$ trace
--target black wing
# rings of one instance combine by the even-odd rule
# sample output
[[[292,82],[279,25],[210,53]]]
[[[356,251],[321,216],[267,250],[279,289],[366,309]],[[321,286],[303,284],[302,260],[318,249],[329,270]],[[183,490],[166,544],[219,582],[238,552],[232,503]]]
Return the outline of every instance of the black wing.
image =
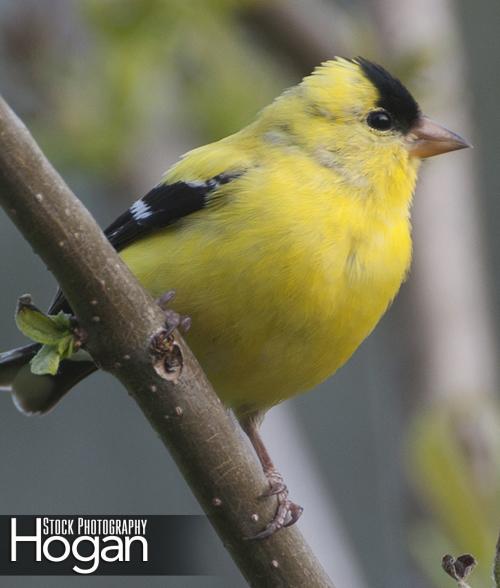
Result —
[[[207,206],[214,191],[221,186],[240,176],[241,172],[231,174],[221,174],[203,182],[177,182],[170,184],[160,184],[154,188],[145,196],[136,202],[104,231],[106,236],[115,249],[119,251],[138,239],[154,231],[172,224],[182,218]]]
[[[103,231],[110,242],[116,250],[120,251],[132,243],[157,230],[172,224],[184,217],[205,207],[213,200],[214,192],[220,187],[241,176],[243,172],[235,172],[216,175],[204,182],[200,181],[185,182],[181,181],[170,184],[159,184],[134,204]],[[65,299],[63,293],[59,290],[49,310],[49,314],[55,314],[61,310],[65,312],[70,312],[69,305]]]

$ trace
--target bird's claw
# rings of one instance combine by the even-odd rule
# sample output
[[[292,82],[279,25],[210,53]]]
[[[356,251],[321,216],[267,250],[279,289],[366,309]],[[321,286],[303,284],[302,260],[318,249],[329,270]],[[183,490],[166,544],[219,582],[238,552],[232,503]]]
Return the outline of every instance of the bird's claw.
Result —
[[[168,304],[175,298],[175,290],[169,290],[159,297],[156,302],[164,312],[166,333],[165,334],[167,337],[173,334],[176,329],[180,329],[184,333],[188,331],[191,326],[191,318],[185,315],[181,315],[172,309],[168,308]]]
[[[191,325],[191,318],[185,315],[181,315],[173,310],[169,309],[164,311],[166,332],[166,335],[169,336],[173,334],[174,330],[179,329],[184,333],[188,331]]]
[[[261,497],[264,498],[281,494],[281,493],[288,492],[287,487],[281,474],[275,470],[265,473],[269,483],[269,488],[262,493]]]
[[[280,530],[287,527],[291,526],[297,522],[303,512],[303,508],[290,500],[287,496],[283,496],[287,493],[282,493],[278,495],[278,507],[274,517],[263,530],[250,538],[250,539],[259,540],[265,539],[271,536]]]
[[[266,472],[266,476],[269,481],[270,488],[262,494],[262,498],[276,495],[278,502],[278,506],[273,518],[262,531],[253,536],[249,537],[249,539],[261,540],[269,537],[278,531],[282,529],[290,526],[297,522],[303,512],[303,508],[299,505],[291,501],[288,497],[288,489],[283,480],[281,473],[274,471]]]
[[[169,290],[160,296],[156,301],[156,302],[160,307],[163,311],[168,309],[168,304],[174,299],[176,294],[175,290]]]

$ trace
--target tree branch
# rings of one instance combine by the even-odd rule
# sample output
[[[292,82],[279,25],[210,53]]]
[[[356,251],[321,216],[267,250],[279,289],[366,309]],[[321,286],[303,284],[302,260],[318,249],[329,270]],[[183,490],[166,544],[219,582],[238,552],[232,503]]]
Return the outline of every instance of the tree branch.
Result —
[[[117,377],[128,390],[173,456],[184,476],[232,557],[251,586],[268,587],[277,586],[323,588],[333,585],[296,527],[287,529],[264,541],[247,541],[243,538],[254,534],[273,516],[276,499],[258,500],[266,485],[266,481],[252,452],[212,389],[194,357],[177,333],[176,340],[183,357],[183,369],[178,381],[166,381],[153,369],[150,345],[152,336],[162,330],[164,319],[162,312],[127,269],[87,210],[74,195],[41,152],[26,128],[0,97],[0,204],[59,282],[88,337],[87,347],[97,364]]]

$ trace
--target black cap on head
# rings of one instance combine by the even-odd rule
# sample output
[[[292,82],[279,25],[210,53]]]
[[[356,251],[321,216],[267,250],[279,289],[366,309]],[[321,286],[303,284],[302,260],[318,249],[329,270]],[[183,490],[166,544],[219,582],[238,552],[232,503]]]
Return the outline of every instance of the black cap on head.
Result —
[[[400,80],[394,77],[382,67],[367,60],[361,57],[359,57],[352,61],[359,64],[364,73],[376,88],[379,94],[378,106],[388,111],[396,122],[399,130],[406,132],[415,124],[420,115],[420,110],[416,101]]]

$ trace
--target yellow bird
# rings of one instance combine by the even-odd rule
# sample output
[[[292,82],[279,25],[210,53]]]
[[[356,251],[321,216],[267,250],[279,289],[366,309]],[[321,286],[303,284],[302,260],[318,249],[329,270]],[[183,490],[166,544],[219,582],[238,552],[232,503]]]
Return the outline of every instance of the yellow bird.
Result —
[[[259,435],[258,428],[265,412],[275,404],[318,385],[345,363],[386,311],[406,276],[411,260],[410,210],[420,159],[469,146],[462,138],[424,117],[410,92],[384,69],[368,60],[335,58],[322,64],[298,85],[284,92],[249,125],[233,135],[185,154],[146,196],[137,201],[106,230],[107,237],[145,288],[157,297],[175,287],[175,310],[191,317],[193,325],[186,338],[222,401],[234,411],[254,446],[270,484],[269,494],[277,494],[278,506],[275,517],[257,537],[262,538],[296,521],[303,509],[289,500],[288,492]],[[70,387],[97,368],[89,362],[64,361],[57,376],[33,376],[26,364],[36,351],[34,345],[0,355],[0,386],[12,391],[18,408],[26,412],[44,412],[52,407]],[[70,309],[60,293],[49,312]]]

